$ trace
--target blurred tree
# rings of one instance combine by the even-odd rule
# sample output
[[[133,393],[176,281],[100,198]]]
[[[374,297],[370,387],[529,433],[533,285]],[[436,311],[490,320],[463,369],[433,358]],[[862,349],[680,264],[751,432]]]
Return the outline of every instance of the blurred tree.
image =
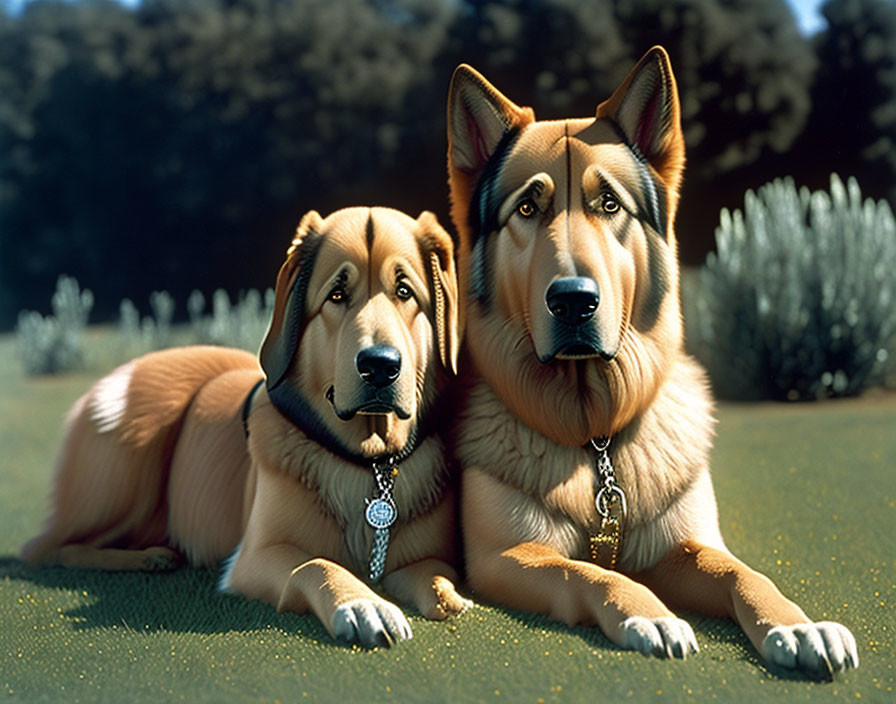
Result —
[[[856,175],[868,195],[875,198],[885,197],[896,207],[896,3],[892,0],[829,0],[820,8],[829,26],[815,38],[819,66],[812,89],[812,115],[800,151],[803,181],[814,187],[823,184],[822,172],[835,170],[844,175]]]
[[[635,55],[655,44],[662,44],[671,55],[682,102],[682,118],[689,150],[689,171],[710,179],[756,161],[765,151],[784,152],[801,132],[810,110],[809,86],[815,66],[811,44],[800,34],[794,16],[784,0],[615,0],[617,22]]]
[[[290,232],[304,210],[313,206],[324,211],[360,200],[383,200],[383,173],[395,162],[404,128],[422,115],[407,116],[411,85],[431,81],[431,64],[454,9],[452,1],[393,0],[320,3],[313,0],[146,0],[135,11],[98,0],[70,3],[36,0],[14,19],[4,14],[0,29],[0,279],[7,294],[0,322],[8,325],[19,308],[44,300],[59,271],[67,271],[95,289],[99,316],[113,316],[124,294],[144,301],[151,290],[165,287],[183,302],[191,289],[262,287],[270,284]]]
[[[116,118],[123,105],[106,105],[103,76],[121,76],[116,45],[125,43],[129,14],[115,3],[92,3],[77,7],[48,2],[28,5],[21,17],[6,20],[0,29],[0,196],[0,274],[9,299],[4,313],[4,323],[15,313],[14,304],[46,300],[46,293],[60,272],[79,273],[78,259],[92,258],[94,266],[112,259],[92,246],[96,237],[109,235],[107,224],[118,206],[112,192],[104,203],[95,190],[123,180],[120,173],[111,178],[100,166],[111,144],[104,139],[104,128],[127,129]],[[116,278],[114,266],[105,272],[110,280]]]
[[[434,210],[445,225],[450,227],[445,159],[447,149],[445,111],[447,92],[452,72],[459,63],[471,64],[517,103],[534,106],[540,119],[594,113],[597,97],[606,94],[627,69],[626,51],[615,31],[609,3],[584,3],[574,0],[459,0],[450,4],[452,11],[443,15],[431,71],[427,72],[409,93],[396,168],[388,175],[392,183],[408,183],[401,190],[404,199],[397,204],[413,212],[423,208]]]
[[[439,70],[447,76],[459,61],[470,63],[517,103],[534,106],[540,119],[588,115],[618,85],[641,55],[656,43],[669,50],[679,87],[688,153],[688,165],[678,226],[682,257],[691,264],[700,261],[711,245],[720,207],[739,205],[744,190],[778,174],[766,174],[760,163],[772,155],[787,152],[803,128],[810,109],[809,90],[815,62],[811,45],[801,33],[785,0],[611,0],[584,3],[577,0],[465,0],[441,58]]]
[[[445,52],[452,58],[450,69],[462,61],[471,64],[518,104],[534,106],[540,120],[593,114],[598,100],[608,95],[630,67],[630,49],[618,32],[611,2],[584,3],[579,0],[486,0],[482,2],[467,0],[458,16]]]
[[[662,44],[669,52],[680,93],[683,126],[687,147],[687,165],[677,225],[681,256],[686,263],[698,264],[713,245],[713,234],[721,208],[739,206],[744,191],[780,174],[766,172],[765,163],[777,163],[776,155],[787,153],[804,127],[810,110],[810,86],[815,65],[811,44],[799,31],[794,17],[785,0],[614,0],[616,21],[634,59],[654,44]]]
[[[876,196],[875,179],[857,170],[877,163],[880,184],[893,185],[893,27],[885,0],[832,0],[827,5],[831,30],[820,39],[818,51],[824,66],[816,75],[816,110],[798,159],[790,152],[809,115],[814,54],[783,0],[339,0],[145,0],[133,9],[108,0],[35,0],[14,14],[0,1],[0,327],[10,326],[20,308],[41,306],[61,271],[97,292],[97,317],[114,317],[121,297],[145,301],[152,290],[166,288],[179,300],[181,317],[189,290],[264,288],[270,284],[290,232],[306,208],[326,211],[356,203],[380,203],[414,212],[431,208],[448,225],[445,168],[445,98],[452,69],[462,61],[472,64],[518,103],[532,105],[541,118],[590,115],[652,43],[669,49],[681,92],[689,161],[678,225],[683,260],[695,264],[710,249],[720,207],[740,205],[743,190],[786,172],[798,174],[796,160],[822,172],[858,173],[867,192]],[[855,169],[834,160],[859,153]]]

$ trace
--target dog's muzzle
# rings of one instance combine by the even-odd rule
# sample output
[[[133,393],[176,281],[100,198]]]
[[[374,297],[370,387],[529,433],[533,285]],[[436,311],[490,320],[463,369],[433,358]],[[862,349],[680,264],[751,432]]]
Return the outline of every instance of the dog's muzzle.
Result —
[[[347,409],[339,409],[335,407],[333,387],[327,390],[327,398],[334,407],[334,411],[341,420],[350,420],[358,414],[374,415],[394,413],[402,420],[407,420],[411,415],[396,402],[396,391],[394,386],[400,375],[402,360],[399,350],[389,345],[374,345],[358,351],[355,360],[356,371],[362,381],[361,400],[354,407]]]
[[[546,306],[552,318],[554,344],[551,353],[540,358],[540,362],[547,363],[557,359],[586,359],[600,357],[607,361],[611,360],[616,354],[603,349],[594,326],[591,324],[600,302],[599,288],[595,280],[589,277],[566,277],[555,280],[548,288],[545,295]]]

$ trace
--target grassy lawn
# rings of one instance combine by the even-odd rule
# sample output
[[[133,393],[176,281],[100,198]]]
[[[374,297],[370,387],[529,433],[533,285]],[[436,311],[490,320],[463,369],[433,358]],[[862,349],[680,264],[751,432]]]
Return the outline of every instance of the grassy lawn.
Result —
[[[112,365],[116,352],[109,332],[93,331],[90,343],[95,355],[89,371],[54,378],[24,379],[9,335],[0,337],[0,632],[0,701],[321,701],[492,701],[679,700],[896,701],[896,637],[896,394],[876,394],[864,399],[812,405],[722,405],[713,468],[724,536],[735,554],[769,575],[815,619],[839,620],[852,630],[859,644],[861,668],[830,683],[809,682],[765,668],[740,632],[730,623],[684,614],[694,627],[702,652],[685,662],[660,661],[618,651],[594,629],[566,627],[540,618],[480,605],[451,623],[429,623],[411,611],[414,639],[393,650],[360,651],[334,644],[313,617],[276,613],[271,607],[215,592],[215,572],[188,568],[162,575],[94,573],[76,570],[26,568],[17,558],[18,549],[41,525],[62,418],[69,404]]]

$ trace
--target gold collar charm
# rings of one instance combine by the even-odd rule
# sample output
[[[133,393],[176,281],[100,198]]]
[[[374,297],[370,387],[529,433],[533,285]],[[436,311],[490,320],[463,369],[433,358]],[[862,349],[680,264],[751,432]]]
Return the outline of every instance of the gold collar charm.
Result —
[[[610,438],[606,436],[591,439],[591,444],[596,452],[596,478],[595,507],[601,519],[598,531],[589,536],[590,557],[593,562],[610,570],[615,569],[622,537],[622,528],[627,510],[625,493],[615,479],[615,471],[608,453]]]

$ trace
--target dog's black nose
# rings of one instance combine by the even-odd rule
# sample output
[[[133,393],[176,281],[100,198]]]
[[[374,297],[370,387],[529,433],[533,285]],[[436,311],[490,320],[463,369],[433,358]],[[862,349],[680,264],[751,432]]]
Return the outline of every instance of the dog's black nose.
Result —
[[[377,388],[384,388],[395,382],[399,376],[401,367],[401,353],[395,348],[388,345],[376,345],[363,349],[357,353],[355,363],[359,374],[366,383]]]
[[[586,277],[567,277],[555,280],[548,288],[546,294],[546,302],[548,309],[553,317],[567,324],[574,326],[587,321],[592,318],[599,304],[599,292],[597,284],[593,279]]]

